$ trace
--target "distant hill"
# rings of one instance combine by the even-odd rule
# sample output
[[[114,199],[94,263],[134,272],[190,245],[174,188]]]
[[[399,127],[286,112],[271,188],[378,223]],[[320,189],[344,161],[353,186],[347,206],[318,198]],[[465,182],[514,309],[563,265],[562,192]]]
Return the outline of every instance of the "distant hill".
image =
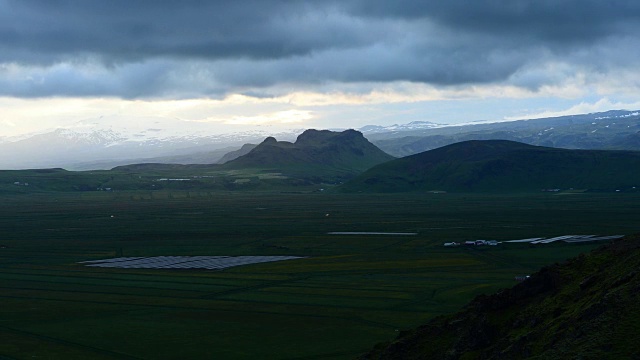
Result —
[[[111,169],[116,167],[129,165],[133,164],[148,163],[177,164],[216,164],[221,162],[223,157],[230,153],[238,151],[238,147],[224,147],[226,148],[203,152],[196,152],[183,155],[165,156],[149,158],[145,158],[121,160],[107,160],[84,163],[78,163],[65,167],[66,170],[81,171],[99,169]]]
[[[223,165],[224,169],[266,169],[277,172],[313,177],[336,176],[346,178],[352,177],[376,165],[393,159],[393,157],[383,152],[368,141],[360,132],[353,130],[348,130],[341,132],[334,132],[326,130],[305,130],[294,143],[283,141],[277,141],[274,137],[269,137],[248,153]]]
[[[485,191],[492,192],[525,191],[539,191],[543,189],[556,189],[623,190],[640,189],[640,152],[628,151],[584,150],[571,150],[542,147],[504,140],[487,140],[462,142],[391,161],[374,167],[342,186],[342,190],[348,192],[397,192],[441,190],[455,192]]]
[[[211,151],[188,153],[190,154],[148,158],[132,159],[116,161],[100,161],[88,163],[79,163],[69,167],[68,170],[74,170],[78,171],[96,169],[110,169],[121,166],[141,164],[181,164],[185,165],[196,164],[222,164],[246,154],[257,145],[253,144],[244,144],[241,148],[233,147],[227,147]]]
[[[258,145],[252,144],[244,144],[241,148],[233,151],[228,152],[219,159],[218,159],[217,163],[222,164],[226,163],[239,157],[247,154],[257,146]]]
[[[118,166],[110,170],[68,171],[62,169],[10,170],[0,171],[0,192],[17,193],[48,191],[103,191],[172,189],[177,190],[217,190],[318,191],[318,184],[336,184],[348,180],[374,165],[394,159],[367,141],[360,132],[353,130],[339,132],[307,130],[297,138],[295,143],[280,141],[270,137],[258,145],[247,144],[237,152],[231,153],[227,157],[239,157],[224,164],[200,164],[142,163]],[[240,157],[242,152],[249,152]]]
[[[403,333],[392,343],[378,346],[363,359],[609,359],[640,359],[640,347],[637,342],[640,337],[640,262],[640,237],[636,235],[623,239],[563,263],[546,267],[512,288],[490,296],[479,296],[457,314],[437,318],[417,329]]]
[[[196,163],[215,163],[222,155],[238,148],[246,143],[255,143],[269,136],[275,136],[287,140],[293,139],[303,131],[299,129],[264,129],[239,126],[234,128],[233,132],[223,133],[215,122],[184,121],[178,118],[154,116],[150,117],[131,116],[125,115],[107,115],[83,120],[68,126],[35,133],[16,136],[0,136],[0,169],[22,169],[59,167],[69,170],[88,170],[107,169],[117,166],[145,162],[157,162],[191,164]],[[219,149],[227,149],[220,154],[216,154]]]
[[[59,167],[69,170],[85,170],[108,169],[121,165],[149,162],[175,163],[186,164],[215,163],[222,155],[247,143],[255,143],[270,135],[281,140],[292,141],[303,129],[281,129],[276,132],[247,128],[230,133],[220,133],[216,123],[185,121],[175,118],[151,117],[133,117],[117,115],[86,119],[68,127],[53,129],[49,132],[26,134],[15,136],[0,136],[0,169],[22,169]],[[640,111],[613,110],[605,112],[548,118],[497,122],[485,122],[471,121],[465,124],[453,125],[422,121],[387,126],[377,125],[368,125],[359,129],[369,141],[387,153],[397,157],[407,156],[454,143],[469,140],[509,140],[543,146],[578,149],[601,149],[640,150]]]
[[[435,123],[431,126],[397,127],[386,129],[375,128],[375,132],[365,133],[369,140],[387,153],[399,157],[415,154],[454,143],[471,140],[508,140],[541,146],[573,149],[640,150],[640,111],[613,110],[605,112],[536,119],[501,122],[473,122],[457,126],[439,126]]]

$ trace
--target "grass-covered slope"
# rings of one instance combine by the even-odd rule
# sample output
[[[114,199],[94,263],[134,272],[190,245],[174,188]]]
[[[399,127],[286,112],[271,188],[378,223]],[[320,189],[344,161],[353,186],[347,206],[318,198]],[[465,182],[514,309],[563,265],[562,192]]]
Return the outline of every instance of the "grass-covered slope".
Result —
[[[572,150],[533,146],[507,140],[463,141],[462,142],[381,164],[367,171],[343,186],[345,192],[389,192],[441,190],[455,192],[482,191],[502,192],[511,191],[539,191],[543,189],[580,189],[618,191],[632,190],[636,186],[640,189],[640,152],[626,151]]]
[[[360,132],[353,130],[339,132],[312,130],[307,130],[296,139],[295,143],[280,141],[270,137],[256,147],[247,154],[229,162],[223,166],[228,169],[242,169],[253,168],[272,169],[291,174],[304,174],[310,177],[316,176],[339,175],[350,177],[360,173],[376,165],[393,159],[393,157],[385,153],[369,142]]]
[[[512,288],[490,296],[478,296],[460,312],[451,316],[438,317],[426,325],[400,335],[393,343],[380,346],[362,358],[369,359],[633,359],[640,358],[640,305],[640,236],[635,235],[618,241],[563,263],[546,267]]]

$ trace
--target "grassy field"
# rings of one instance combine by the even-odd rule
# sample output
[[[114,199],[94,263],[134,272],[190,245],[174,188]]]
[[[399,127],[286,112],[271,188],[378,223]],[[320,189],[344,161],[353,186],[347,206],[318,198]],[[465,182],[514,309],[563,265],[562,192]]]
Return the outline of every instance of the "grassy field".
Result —
[[[640,194],[591,194],[475,195],[431,194],[391,195],[275,194],[192,191],[136,191],[2,195],[0,221],[0,358],[96,359],[259,358],[294,359],[351,359],[381,341],[394,338],[399,330],[419,325],[432,317],[457,310],[474,296],[513,285],[515,275],[526,275],[543,266],[594,248],[593,244],[554,244],[545,245],[503,244],[497,247],[445,248],[443,242],[482,239],[502,240],[571,234],[629,234],[638,232]],[[223,271],[106,269],[83,267],[76,262],[120,256],[154,256],[158,255],[296,255],[310,258],[232,268]],[[417,236],[329,235],[327,232],[417,232]]]

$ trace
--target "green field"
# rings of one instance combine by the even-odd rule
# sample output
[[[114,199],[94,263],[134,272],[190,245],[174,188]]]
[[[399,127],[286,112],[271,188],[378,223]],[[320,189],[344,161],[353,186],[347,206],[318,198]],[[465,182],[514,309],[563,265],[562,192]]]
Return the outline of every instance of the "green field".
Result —
[[[381,341],[393,339],[399,330],[414,327],[439,314],[454,312],[476,295],[514,285],[514,276],[528,274],[543,266],[592,249],[596,244],[550,244],[546,245],[502,244],[498,247],[444,248],[443,242],[482,239],[503,240],[572,234],[629,234],[638,232],[640,193],[595,194],[471,195],[437,194],[383,195],[345,194],[279,194],[191,191],[113,192],[3,194],[0,221],[0,358],[97,359],[137,358],[154,359],[214,358],[219,359],[352,359]],[[158,255],[296,255],[310,258],[232,268],[223,271],[107,269],[84,267],[76,262],[120,256],[154,256]],[[351,231],[394,232],[418,232],[417,236],[327,235],[331,232]]]

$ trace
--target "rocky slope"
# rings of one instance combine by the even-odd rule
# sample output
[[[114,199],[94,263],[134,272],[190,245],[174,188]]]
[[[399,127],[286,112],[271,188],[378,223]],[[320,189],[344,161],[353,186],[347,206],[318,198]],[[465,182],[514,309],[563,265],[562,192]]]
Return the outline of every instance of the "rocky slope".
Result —
[[[405,332],[390,344],[382,344],[361,358],[366,359],[610,359],[640,359],[640,305],[640,235],[627,237],[561,264],[555,264],[542,269],[514,287],[489,296],[479,296],[457,314],[436,318],[429,323],[414,330]]]
[[[360,132],[353,130],[348,130],[341,132],[334,132],[326,130],[307,130],[297,137],[296,142],[278,141],[272,137],[266,139],[247,154],[223,164],[226,169],[238,169],[257,168],[290,174],[307,175],[311,177],[316,176],[336,175],[346,177],[352,177],[373,166],[394,159],[370,143]]]

